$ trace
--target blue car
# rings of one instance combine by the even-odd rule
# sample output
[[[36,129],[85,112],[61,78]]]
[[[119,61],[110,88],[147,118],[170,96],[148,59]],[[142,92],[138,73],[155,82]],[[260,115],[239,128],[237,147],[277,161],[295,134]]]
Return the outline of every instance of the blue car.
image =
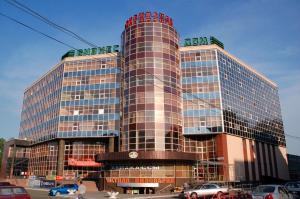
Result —
[[[74,192],[78,191],[78,185],[76,184],[62,184],[62,185],[50,189],[49,194],[51,196],[55,196],[59,195],[68,194],[71,192],[76,193]]]

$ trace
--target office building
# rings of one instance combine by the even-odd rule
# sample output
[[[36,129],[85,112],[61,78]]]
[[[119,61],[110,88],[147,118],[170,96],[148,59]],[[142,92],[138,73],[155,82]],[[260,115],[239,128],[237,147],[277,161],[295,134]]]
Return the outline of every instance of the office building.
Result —
[[[142,12],[129,18],[126,22],[120,45],[70,51],[65,54],[60,62],[25,91],[19,138],[28,140],[29,160],[28,174],[67,180],[76,178],[97,179],[101,189],[113,188],[129,193],[147,193],[162,189],[168,186],[181,186],[184,182],[199,181],[235,181],[252,182],[261,181],[265,178],[288,179],[288,172],[285,139],[281,114],[277,85],[252,67],[225,51],[223,43],[214,37],[200,37],[180,39],[171,17],[161,13]]]

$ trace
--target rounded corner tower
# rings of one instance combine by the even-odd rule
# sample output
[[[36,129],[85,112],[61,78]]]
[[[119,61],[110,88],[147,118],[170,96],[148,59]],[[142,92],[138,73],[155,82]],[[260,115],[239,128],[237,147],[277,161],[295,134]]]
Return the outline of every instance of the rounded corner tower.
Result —
[[[142,12],[131,17],[126,22],[125,29],[122,34],[122,55],[123,81],[122,92],[123,96],[122,109],[123,109],[120,140],[120,151],[182,151],[182,109],[181,86],[181,75],[179,55],[179,38],[176,29],[174,28],[172,18],[162,13],[154,12]]]

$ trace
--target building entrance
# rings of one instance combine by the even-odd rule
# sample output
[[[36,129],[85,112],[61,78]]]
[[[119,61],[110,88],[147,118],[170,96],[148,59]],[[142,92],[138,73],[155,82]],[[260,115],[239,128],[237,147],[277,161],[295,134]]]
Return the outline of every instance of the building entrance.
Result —
[[[155,189],[151,187],[127,187],[122,189],[125,191],[122,193],[129,194],[153,194],[155,193]]]

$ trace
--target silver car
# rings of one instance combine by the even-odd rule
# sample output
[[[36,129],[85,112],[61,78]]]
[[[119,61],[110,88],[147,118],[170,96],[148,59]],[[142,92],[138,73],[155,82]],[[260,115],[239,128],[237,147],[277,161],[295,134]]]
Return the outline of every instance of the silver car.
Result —
[[[192,189],[184,191],[184,195],[187,196],[187,195],[193,198],[196,198],[204,196],[210,196],[215,195],[219,197],[223,195],[224,194],[228,193],[228,188],[222,187],[216,184],[204,184],[199,186],[198,186]]]
[[[294,199],[293,197],[284,186],[280,185],[260,185],[254,189],[252,195],[252,199]]]

